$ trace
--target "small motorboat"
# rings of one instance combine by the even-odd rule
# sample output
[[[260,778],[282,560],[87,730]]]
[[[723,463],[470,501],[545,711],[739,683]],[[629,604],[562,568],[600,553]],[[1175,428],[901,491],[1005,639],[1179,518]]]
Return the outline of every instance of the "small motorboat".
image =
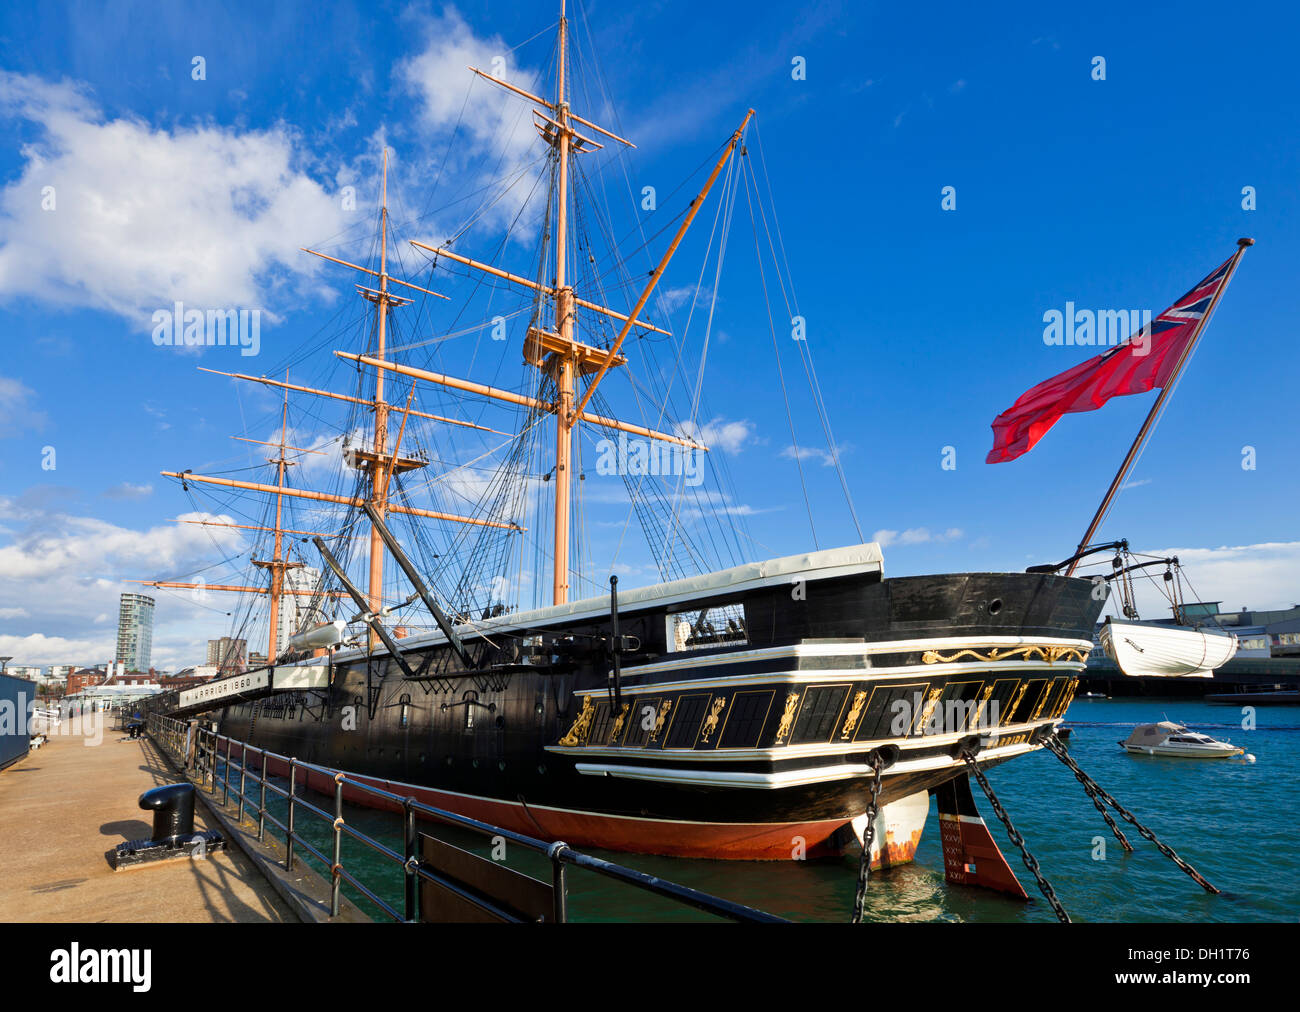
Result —
[[[1157,723],[1138,725],[1127,740],[1119,742],[1120,746],[1131,754],[1185,758],[1230,758],[1243,755],[1245,750],[1228,742],[1222,742],[1202,733],[1191,731],[1185,726],[1169,721],[1162,721]]]

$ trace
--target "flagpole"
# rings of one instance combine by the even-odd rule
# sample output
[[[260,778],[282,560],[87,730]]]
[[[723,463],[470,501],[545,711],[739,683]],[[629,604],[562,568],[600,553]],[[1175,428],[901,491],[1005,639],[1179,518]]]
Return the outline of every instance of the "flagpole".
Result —
[[[1238,241],[1238,248],[1229,265],[1227,274],[1219,287],[1176,363],[1174,369],[1153,405],[1080,542],[1077,551],[1082,552],[1090,542],[1106,515],[1114,498],[1139,454],[1176,383],[1182,370],[1192,354],[1220,299],[1226,290],[1246,248],[1254,244],[1254,239],[1241,237]],[[1076,558],[1066,571],[1065,576],[1071,576],[1080,561]]]

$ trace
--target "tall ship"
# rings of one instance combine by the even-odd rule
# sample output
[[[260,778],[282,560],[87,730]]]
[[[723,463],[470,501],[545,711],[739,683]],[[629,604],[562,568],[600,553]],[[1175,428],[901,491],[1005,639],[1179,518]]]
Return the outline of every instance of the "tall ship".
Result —
[[[748,214],[769,317],[784,320],[791,289],[751,111],[700,165],[695,184],[662,197],[663,208],[623,235],[614,226],[607,196],[631,142],[595,118],[611,106],[575,75],[578,29],[562,7],[547,70],[532,76],[470,67],[465,109],[535,133],[533,150],[500,145],[502,176],[449,205],[464,217],[448,240],[419,237],[421,218],[390,219],[387,151],[369,254],[307,250],[357,278],[356,315],[339,326],[338,345],[314,339],[276,375],[226,374],[277,391],[276,429],[243,436],[271,448],[264,474],[167,471],[195,504],[179,521],[205,525],[248,557],[248,573],[229,582],[159,577],[149,585],[233,595],[231,637],[266,643],[265,659],[236,676],[158,699],[164,711],[207,714],[231,738],[312,763],[347,770],[386,790],[527,834],[583,847],[693,857],[784,860],[839,854],[860,847],[869,812],[879,807],[871,854],[878,865],[912,858],[934,794],[964,783],[970,755],[984,769],[1038,750],[1070,706],[1106,594],[1091,581],[1044,571],[886,577],[880,545],[859,543],[771,558],[745,537],[704,397],[707,349],[719,340],[717,287],[728,237],[751,239],[732,214]],[[619,492],[656,571],[643,587],[618,586],[614,559],[591,534],[593,471]],[[683,303],[661,283],[691,227],[708,235],[702,266]],[[795,344],[836,473],[848,491],[806,342]],[[483,133],[481,122],[459,125],[451,149]],[[481,89],[499,89],[501,105],[484,106]]]

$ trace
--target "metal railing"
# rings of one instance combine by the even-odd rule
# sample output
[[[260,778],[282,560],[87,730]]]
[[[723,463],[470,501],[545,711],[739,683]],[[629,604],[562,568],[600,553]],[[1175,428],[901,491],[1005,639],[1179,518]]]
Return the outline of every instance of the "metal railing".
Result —
[[[256,802],[257,840],[264,843],[268,821],[279,830],[285,841],[285,870],[293,871],[296,847],[323,865],[331,881],[330,917],[339,915],[342,883],[347,882],[394,921],[410,923],[419,921],[419,881],[431,882],[506,920],[512,916],[421,862],[417,816],[466,829],[485,837],[502,839],[550,859],[554,902],[553,921],[567,922],[566,866],[574,866],[722,918],[738,922],[781,923],[783,918],[572,849],[566,843],[543,841],[374,787],[345,772],[272,752],[188,722],[150,713],[147,724],[151,737],[185,766],[192,764],[199,770],[203,787],[215,797],[219,785],[224,809],[233,791],[238,802],[236,823],[242,823],[246,807]],[[399,853],[346,822],[343,812],[344,786],[402,807],[404,853]],[[393,907],[342,864],[342,842],[345,834],[401,868],[405,885],[403,910]],[[332,855],[326,855],[297,830],[294,817],[302,811],[327,823],[332,831]],[[333,812],[326,811],[304,797],[307,777],[314,772],[333,781]],[[282,823],[267,810],[267,791],[287,800],[287,819]],[[268,759],[288,767],[287,789],[273,782],[267,775]],[[250,769],[249,752],[260,756],[260,769]],[[232,787],[232,770],[237,772],[237,786]],[[249,797],[249,778],[257,796]]]

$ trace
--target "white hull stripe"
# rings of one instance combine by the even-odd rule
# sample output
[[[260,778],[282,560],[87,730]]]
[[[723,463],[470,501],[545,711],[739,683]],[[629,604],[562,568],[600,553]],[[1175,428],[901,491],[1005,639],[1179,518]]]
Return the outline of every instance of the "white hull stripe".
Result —
[[[825,783],[872,775],[872,767],[864,764],[846,764],[802,770],[766,773],[714,770],[681,770],[646,767],[576,763],[576,770],[585,775],[605,776],[699,786],[757,789],[778,789],[817,783]],[[886,776],[948,768],[964,768],[964,763],[944,755],[895,763],[886,770]],[[980,758],[991,759],[1008,758],[1034,750],[1039,746],[1023,743],[983,750]]]
[[[722,675],[705,679],[691,679],[630,685],[624,684],[621,689],[623,695],[654,695],[666,690],[710,688],[727,688],[772,683],[787,685],[877,681],[901,677],[915,678],[921,676],[963,674],[978,672],[1023,672],[1026,668],[1045,673],[1044,661],[1028,660],[991,662],[974,661],[862,668],[809,669],[735,675]],[[1077,673],[1086,669],[1086,662],[1058,661],[1048,666],[1051,671]],[[597,695],[605,691],[589,689],[573,690],[572,696]]]
[[[1094,648],[1093,640],[1055,637],[983,636],[979,637],[937,637],[891,641],[861,641],[805,642],[771,647],[746,649],[700,656],[689,650],[673,654],[671,659],[640,665],[627,665],[621,670],[624,678],[641,675],[783,657],[840,657],[909,652],[928,649],[949,650],[956,648],[977,649],[986,647],[1047,646],[1073,647],[1088,652]]]

